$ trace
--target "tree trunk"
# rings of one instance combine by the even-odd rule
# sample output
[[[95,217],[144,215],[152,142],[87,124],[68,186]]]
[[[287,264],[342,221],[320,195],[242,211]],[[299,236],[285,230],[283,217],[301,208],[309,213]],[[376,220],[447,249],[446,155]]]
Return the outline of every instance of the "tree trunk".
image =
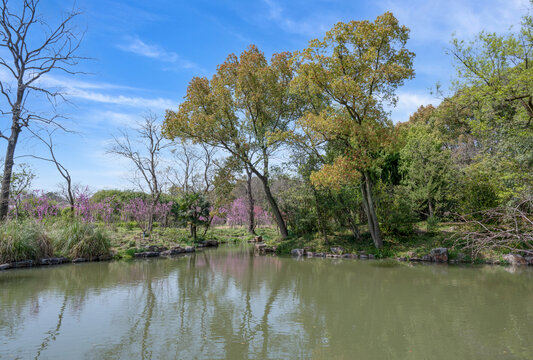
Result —
[[[265,194],[269,203],[279,229],[281,237],[284,239],[288,237],[288,232],[287,228],[275,199],[274,198],[270,190],[268,183],[268,179],[263,176],[258,176],[262,183],[264,188]]]
[[[318,192],[315,187],[312,186],[315,203],[318,219],[318,225],[323,237],[325,245],[329,245],[328,237],[327,236],[326,215],[323,210],[322,206],[320,205],[320,201]]]
[[[196,225],[191,223],[190,226],[191,235],[193,239],[193,242],[196,243],[197,237],[197,230]]]
[[[355,240],[359,241],[361,237],[360,238],[360,233],[358,227],[358,226],[352,213],[350,212],[348,212],[347,219],[351,230],[355,239]]]
[[[255,235],[255,225],[256,227],[254,212],[254,201],[252,191],[252,173],[248,168],[248,166],[244,166],[247,174],[247,187],[248,207],[248,211],[249,215],[248,222],[248,232],[251,234]]]
[[[366,170],[363,174],[363,178],[361,184],[361,188],[363,200],[364,209],[368,219],[368,225],[374,244],[378,249],[383,247],[382,237],[376,213],[375,208],[372,192],[372,187],[370,175]]]
[[[434,217],[433,216],[434,210],[433,211],[433,206],[431,198],[429,198],[428,201],[429,217],[430,218]]]
[[[1,192],[0,205],[0,220],[3,220],[7,217],[9,209],[10,186],[11,184],[12,170],[14,163],[14,155],[16,146],[21,129],[15,123],[15,114],[13,114],[14,120],[13,119],[14,124],[11,129],[11,135],[9,139],[5,157],[4,171],[3,175]]]

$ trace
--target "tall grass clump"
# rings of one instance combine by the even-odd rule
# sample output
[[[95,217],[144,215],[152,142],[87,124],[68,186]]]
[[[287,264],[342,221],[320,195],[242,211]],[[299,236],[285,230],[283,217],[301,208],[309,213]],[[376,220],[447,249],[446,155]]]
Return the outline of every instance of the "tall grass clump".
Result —
[[[32,219],[28,219],[21,221],[13,220],[0,224],[0,263],[4,263],[25,260],[37,260],[41,258],[52,256],[53,252],[52,245],[46,233],[44,226],[40,223]]]
[[[106,230],[94,224],[84,222],[78,219],[73,219],[70,221],[62,224],[56,233],[55,238],[55,243],[56,249],[64,255],[74,258],[90,258],[109,254],[110,246],[110,238]]]

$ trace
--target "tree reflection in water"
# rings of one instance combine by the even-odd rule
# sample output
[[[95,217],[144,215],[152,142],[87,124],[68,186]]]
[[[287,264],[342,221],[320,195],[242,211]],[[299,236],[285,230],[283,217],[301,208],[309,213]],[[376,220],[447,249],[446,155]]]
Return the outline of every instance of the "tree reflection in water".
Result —
[[[248,248],[222,248],[170,259],[60,266],[55,268],[6,272],[0,275],[2,294],[0,301],[0,346],[9,358],[50,358],[68,354],[75,358],[116,359],[140,358],[144,359],[219,358],[237,359],[260,358],[353,358],[355,353],[367,358],[400,358],[419,359],[476,358],[529,359],[533,353],[533,345],[527,339],[533,338],[533,270],[524,269],[511,274],[501,267],[466,268],[447,266],[411,266],[407,264],[313,259],[298,261],[294,259],[250,255]]]

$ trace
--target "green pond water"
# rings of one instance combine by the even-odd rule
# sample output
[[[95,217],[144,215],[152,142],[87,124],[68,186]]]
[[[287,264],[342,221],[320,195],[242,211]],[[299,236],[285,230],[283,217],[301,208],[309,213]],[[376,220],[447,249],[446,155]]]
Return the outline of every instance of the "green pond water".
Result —
[[[0,272],[0,359],[350,359],[533,359],[533,268],[469,267],[438,265],[416,265],[386,261],[303,259],[250,256],[249,247],[227,246],[177,258],[80,264]]]

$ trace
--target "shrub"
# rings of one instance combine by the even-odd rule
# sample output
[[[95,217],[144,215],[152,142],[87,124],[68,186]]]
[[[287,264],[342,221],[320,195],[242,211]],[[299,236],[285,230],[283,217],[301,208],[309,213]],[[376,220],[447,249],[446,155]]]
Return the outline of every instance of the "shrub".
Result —
[[[0,225],[0,263],[24,260],[36,260],[45,257],[51,256],[53,252],[50,241],[45,232],[43,225],[33,220],[26,220],[24,221],[9,221]]]
[[[89,258],[108,254],[110,247],[110,241],[108,233],[102,228],[90,223],[83,222],[78,219],[68,223],[63,223],[60,228],[55,239],[57,250],[68,256],[75,258]]]
[[[381,205],[379,209],[384,234],[394,236],[408,236],[414,233],[414,223],[417,221],[417,217],[413,210],[413,207],[405,193],[405,188],[398,187],[395,192],[391,192],[382,198]]]

